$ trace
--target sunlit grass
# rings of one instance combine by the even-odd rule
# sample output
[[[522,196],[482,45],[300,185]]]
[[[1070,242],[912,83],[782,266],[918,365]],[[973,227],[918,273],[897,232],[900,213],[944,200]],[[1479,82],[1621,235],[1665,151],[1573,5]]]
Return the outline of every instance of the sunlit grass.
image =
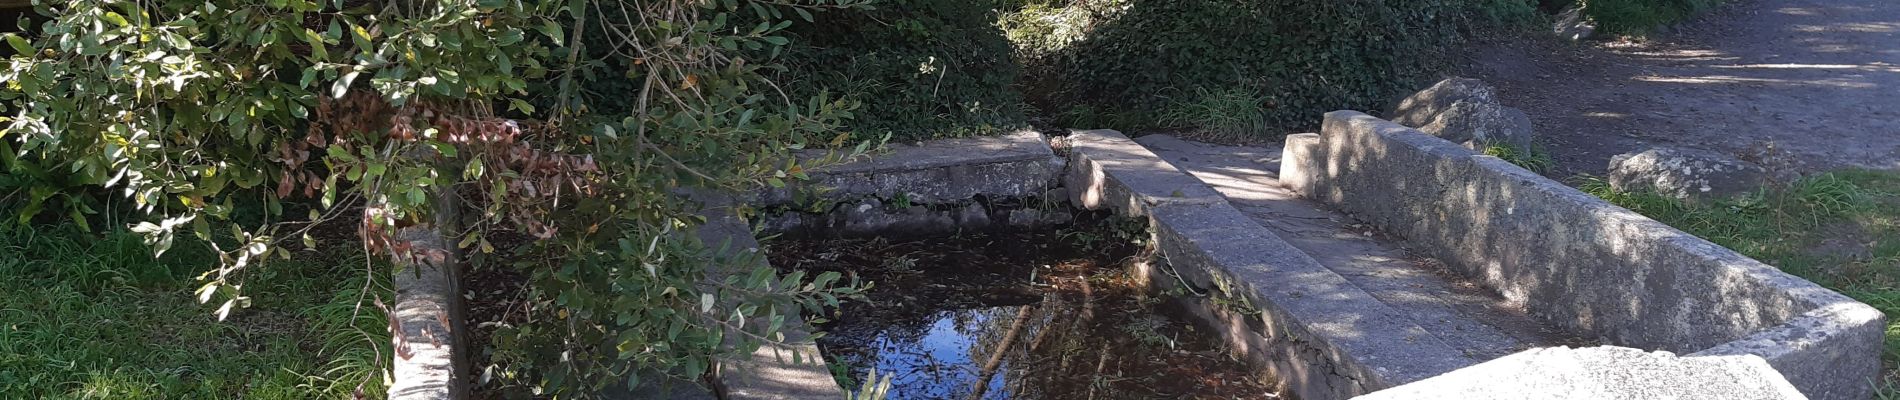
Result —
[[[1545,172],[1556,164],[1547,152],[1539,148],[1520,149],[1515,147],[1502,145],[1491,145],[1483,148],[1483,154],[1493,156],[1531,171],[1541,173]]]
[[[1739,198],[1694,204],[1651,193],[1625,193],[1613,191],[1602,180],[1586,180],[1580,187],[1592,194],[1820,284],[1878,308],[1891,317],[1900,315],[1900,221],[1900,172],[1849,170],[1808,177],[1784,189],[1764,191]],[[1899,396],[1900,370],[1895,367],[1900,358],[1900,318],[1890,318],[1884,355],[1888,370],[1882,396]]]
[[[1192,96],[1172,101],[1161,114],[1159,122],[1171,126],[1197,129],[1199,134],[1217,141],[1231,141],[1265,134],[1274,131],[1263,106],[1267,100],[1249,90],[1237,88],[1218,90],[1197,90]]]
[[[6,223],[0,229],[0,293],[0,398],[97,399],[281,399],[352,398],[358,383],[368,383],[366,394],[381,398],[381,377],[376,350],[388,343],[382,314],[372,307],[357,310],[355,303],[364,286],[364,259],[345,245],[325,252],[301,252],[292,260],[275,263],[251,276],[246,289],[257,302],[218,323],[209,307],[192,298],[196,274],[214,265],[210,253],[197,244],[179,244],[163,258],[154,259],[136,234],[120,231],[91,235],[68,225],[27,227]],[[376,281],[371,290],[386,292],[385,284]]]

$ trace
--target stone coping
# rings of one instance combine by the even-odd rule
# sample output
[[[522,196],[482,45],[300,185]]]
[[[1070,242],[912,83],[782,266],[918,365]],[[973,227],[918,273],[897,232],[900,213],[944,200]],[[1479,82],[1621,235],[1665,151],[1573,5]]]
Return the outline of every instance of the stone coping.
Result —
[[[1802,400],[1807,399],[1760,357],[1752,355],[1720,356],[1680,356],[1664,351],[1649,352],[1625,347],[1603,346],[1584,348],[1552,347],[1527,350],[1443,375],[1359,397],[1354,400],[1458,399],[1473,400],[1507,400],[1530,399],[1556,400],[1635,399],[1730,400]]]
[[[391,383],[386,398],[393,400],[442,400],[467,398],[469,394],[467,368],[465,308],[461,294],[459,252],[439,232],[437,228],[453,226],[459,215],[453,211],[440,213],[433,224],[422,224],[399,229],[395,239],[410,243],[413,256],[394,260],[396,267],[392,274],[394,297],[390,317],[394,350],[390,356]],[[460,205],[454,196],[438,195],[434,200],[439,209],[454,210]]]
[[[1818,399],[1859,399],[1868,397],[1879,372],[1885,316],[1873,308],[1749,258],[1498,159],[1397,124],[1350,110],[1327,113],[1321,133],[1289,136],[1281,169],[1282,180],[1304,195],[1345,211],[1446,262],[1452,269],[1526,306],[1533,314],[1581,334],[1597,336],[1608,344],[1708,356],[1753,354],[1764,358],[1807,396]]]
[[[769,188],[756,193],[749,203],[759,207],[785,206],[807,201],[839,201],[865,199],[903,199],[915,204],[946,204],[966,201],[980,195],[992,198],[1040,196],[1053,185],[1063,168],[1063,159],[1055,155],[1047,139],[1035,131],[1021,131],[997,136],[945,139],[912,144],[889,144],[885,150],[866,158],[809,170],[810,181],[792,183],[782,188]],[[811,151],[800,158],[821,158],[823,152]]]

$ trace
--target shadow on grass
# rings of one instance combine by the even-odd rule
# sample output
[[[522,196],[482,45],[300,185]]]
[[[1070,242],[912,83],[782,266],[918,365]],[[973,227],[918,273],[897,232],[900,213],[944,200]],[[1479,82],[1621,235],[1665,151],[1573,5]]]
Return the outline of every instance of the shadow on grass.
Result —
[[[227,321],[217,322],[211,305],[199,304],[193,293],[197,273],[215,266],[214,255],[196,243],[181,243],[161,258],[154,258],[137,234],[119,230],[98,234],[82,232],[70,224],[35,226],[0,224],[0,273],[8,277],[0,285],[0,398],[168,399],[177,398],[240,398],[277,399],[351,398],[359,383],[366,383],[365,392],[380,399],[381,374],[377,367],[388,342],[382,314],[373,307],[354,307],[363,290],[388,292],[381,280],[365,281],[367,263],[349,250],[361,248],[334,242],[333,250],[300,252],[291,260],[277,262],[249,276],[247,294],[257,298],[252,307],[233,312]]]

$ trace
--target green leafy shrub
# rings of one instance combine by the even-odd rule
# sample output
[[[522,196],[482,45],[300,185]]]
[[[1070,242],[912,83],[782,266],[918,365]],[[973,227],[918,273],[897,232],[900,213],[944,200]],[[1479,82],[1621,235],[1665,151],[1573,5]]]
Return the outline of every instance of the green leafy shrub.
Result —
[[[1599,28],[1608,33],[1632,35],[1641,35],[1649,33],[1656,28],[1680,22],[1706,11],[1720,4],[1723,0],[1580,0],[1585,15],[1598,23]]]
[[[1471,0],[1471,16],[1480,27],[1512,28],[1532,27],[1536,22],[1545,22],[1548,18],[1539,9],[1539,0]]]
[[[1517,18],[1528,11],[1529,3],[1507,0],[1398,0],[1345,2],[1324,0],[1249,2],[1209,0],[1108,0],[1083,2],[1022,2],[1004,15],[1002,24],[1021,48],[1018,58],[1024,62],[1031,103],[1051,111],[1086,105],[1100,114],[1119,115],[1128,130],[1187,122],[1181,106],[1209,102],[1207,94],[1258,93],[1258,112],[1265,125],[1287,129],[1312,127],[1323,112],[1340,109],[1375,109],[1429,77],[1444,46],[1460,41],[1462,30],[1476,24],[1470,16],[1482,9],[1498,12],[1496,19]]]
[[[796,45],[787,48],[784,58],[787,69],[775,77],[777,82],[796,97],[810,97],[826,91],[861,105],[848,128],[864,138],[874,138],[887,134],[904,141],[987,134],[1022,126],[1025,106],[1015,86],[1019,70],[1011,56],[1012,46],[996,25],[993,0],[886,0],[876,3],[875,9],[825,13],[821,24],[804,24],[788,29]]]
[[[499,258],[531,275],[526,314],[535,316],[495,340],[509,385],[560,398],[584,398],[633,379],[636,369],[699,379],[720,355],[746,353],[775,337],[781,324],[744,324],[737,321],[801,318],[799,311],[852,293],[832,276],[782,276],[762,264],[737,272],[733,279],[706,286],[716,245],[694,241],[698,204],[675,195],[680,187],[735,191],[800,179],[811,164],[790,156],[794,150],[847,142],[838,130],[854,105],[824,95],[790,98],[767,79],[796,22],[812,23],[815,13],[861,7],[863,0],[596,0],[592,1],[408,0],[97,0],[38,3],[46,22],[23,34],[0,34],[13,53],[0,72],[0,133],[11,178],[16,164],[76,176],[67,183],[29,176],[6,184],[43,192],[109,194],[137,217],[129,225],[159,255],[194,236],[210,249],[194,300],[215,302],[218,318],[283,295],[247,282],[266,280],[320,221],[348,221],[372,256],[399,261],[441,255],[396,231],[432,232],[468,253]],[[516,254],[495,254],[494,233],[526,235]]]

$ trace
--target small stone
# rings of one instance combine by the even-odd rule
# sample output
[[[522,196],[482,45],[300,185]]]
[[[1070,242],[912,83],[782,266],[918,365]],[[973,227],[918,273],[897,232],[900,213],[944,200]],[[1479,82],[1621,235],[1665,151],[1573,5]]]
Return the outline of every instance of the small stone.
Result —
[[[1498,103],[1494,88],[1480,80],[1454,77],[1443,80],[1402,100],[1387,116],[1392,121],[1406,126],[1417,127],[1430,123],[1437,115],[1461,101],[1472,100],[1494,104]]]
[[[1475,148],[1493,145],[1500,145],[1524,151],[1531,149],[1534,134],[1532,124],[1527,114],[1520,110],[1474,99],[1467,99],[1453,104],[1433,118],[1431,122],[1417,128],[1423,132]]]
[[[1663,147],[1613,156],[1609,165],[1609,183],[1613,189],[1620,191],[1651,191],[1684,200],[1699,200],[1730,197],[1751,192],[1765,184],[1770,175],[1764,167],[1727,155],[1705,150]]]
[[[986,207],[979,203],[972,203],[959,211],[955,217],[957,227],[964,229],[981,229],[988,228],[992,222],[988,211]]]

